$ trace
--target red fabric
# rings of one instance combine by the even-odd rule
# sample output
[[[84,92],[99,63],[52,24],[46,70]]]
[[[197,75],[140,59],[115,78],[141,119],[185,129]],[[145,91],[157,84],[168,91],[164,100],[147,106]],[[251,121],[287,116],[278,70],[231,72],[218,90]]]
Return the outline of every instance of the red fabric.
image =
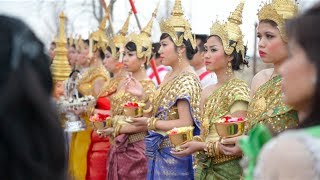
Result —
[[[115,138],[115,144],[111,147],[108,158],[108,179],[113,180],[142,180],[147,178],[147,158],[145,155],[145,144],[144,140],[139,141],[129,144],[128,141],[128,135],[122,134]]]
[[[101,137],[94,131],[92,131],[91,136],[91,143],[88,151],[87,158],[87,169],[86,180],[107,180],[107,157],[109,152],[110,146],[109,138],[107,137]],[[96,106],[97,109],[110,110],[110,102],[107,98],[103,97],[99,97],[97,101]]]
[[[110,101],[105,97],[99,97],[96,104],[96,109],[109,110],[110,110]]]
[[[203,73],[199,76],[200,81],[201,80],[207,75],[210,74],[210,73],[211,72],[207,71]]]
[[[159,74],[159,72],[164,71],[167,69],[163,67],[162,67],[157,70],[158,72]],[[151,78],[152,80],[155,75],[153,71],[149,76],[150,80]]]
[[[90,146],[87,158],[87,171],[86,180],[107,180],[107,156],[109,152],[110,148],[110,144],[108,136],[107,138],[98,137],[100,136],[94,131],[93,130],[91,137],[91,146]]]

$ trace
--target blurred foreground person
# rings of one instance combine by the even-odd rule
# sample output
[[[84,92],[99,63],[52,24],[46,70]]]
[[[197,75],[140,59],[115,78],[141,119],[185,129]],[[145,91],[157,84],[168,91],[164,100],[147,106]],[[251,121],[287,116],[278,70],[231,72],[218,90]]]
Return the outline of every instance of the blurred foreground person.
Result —
[[[0,179],[15,180],[31,179],[44,180],[61,180],[66,179],[66,160],[63,131],[57,117],[53,104],[50,100],[53,86],[52,79],[49,67],[51,63],[49,57],[44,52],[44,46],[30,29],[22,21],[4,16],[0,16],[0,55],[2,60],[0,62],[0,86],[1,91],[0,96],[0,117],[1,121],[0,140]]]
[[[297,109],[299,116],[299,124],[300,128],[297,130],[290,130],[277,137],[264,146],[259,156],[257,165],[254,172],[255,179],[297,179],[301,180],[308,179],[320,179],[320,157],[319,153],[320,147],[320,123],[319,119],[320,115],[319,106],[319,78],[320,62],[318,57],[320,45],[320,37],[319,33],[320,27],[320,5],[319,3],[311,9],[307,11],[299,17],[295,18],[289,22],[286,29],[288,33],[289,41],[289,55],[288,59],[280,68],[280,73],[284,79],[281,84],[283,94],[282,98],[285,103]]]

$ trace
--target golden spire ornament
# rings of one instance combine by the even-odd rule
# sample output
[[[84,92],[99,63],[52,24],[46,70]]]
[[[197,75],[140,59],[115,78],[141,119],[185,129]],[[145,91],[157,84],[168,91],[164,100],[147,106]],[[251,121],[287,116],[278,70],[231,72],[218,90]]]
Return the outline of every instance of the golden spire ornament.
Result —
[[[140,58],[147,57],[145,58],[150,59],[152,52],[151,32],[152,31],[153,21],[156,17],[158,8],[158,6],[157,6],[153,13],[151,18],[147,24],[142,30],[140,34],[132,33],[128,38],[128,42],[133,42],[136,44],[137,52],[137,57]]]
[[[291,18],[296,15],[298,11],[298,7],[295,1],[296,0],[274,0],[270,3],[264,3],[258,13],[258,17],[259,21],[268,20],[274,21],[277,25],[281,35],[282,39],[286,42],[288,41],[287,36],[285,30],[285,21]]]
[[[113,41],[115,46],[120,48],[126,41],[126,34],[127,36],[129,24],[132,12],[130,11],[128,16],[125,22],[120,31],[117,35],[113,37]]]
[[[71,34],[68,41],[68,46],[70,46],[70,47],[74,45],[75,44],[74,39],[72,34]]]
[[[51,71],[53,78],[54,81],[63,81],[67,79],[68,79],[69,75],[71,72],[71,68],[68,61],[67,54],[68,52],[66,47],[67,43],[67,41],[65,35],[65,20],[66,18],[63,12],[62,12],[59,17],[60,19],[59,38],[56,39],[56,44],[57,46],[55,50],[54,49],[55,55],[52,65],[51,66]]]
[[[108,17],[107,13],[103,18],[99,26],[98,30],[94,32],[89,35],[89,40],[97,42],[98,43],[94,44],[93,51],[94,52],[98,49],[100,48],[104,53],[106,49],[106,45],[108,42],[109,38],[107,37],[106,30],[106,22],[108,18]],[[93,43],[92,41],[91,43]],[[90,45],[90,42],[89,43]]]
[[[169,34],[176,46],[182,46],[183,44],[183,40],[184,38],[187,42],[188,40],[192,43],[191,44],[194,49],[196,48],[196,42],[192,35],[190,23],[184,18],[184,15],[181,4],[181,0],[175,0],[175,2],[173,10],[170,18],[165,20],[160,23],[160,28],[162,33],[166,33]],[[178,33],[183,33],[179,36]]]
[[[235,11],[231,13],[226,23],[222,23],[218,21],[213,24],[210,30],[210,35],[215,35],[221,38],[225,53],[230,56],[235,50],[238,54],[239,53],[241,52],[241,54],[244,59],[245,53],[245,47],[243,41],[243,35],[240,26],[242,23],[242,14],[244,5],[244,1],[242,0],[241,0],[240,4],[236,7]]]

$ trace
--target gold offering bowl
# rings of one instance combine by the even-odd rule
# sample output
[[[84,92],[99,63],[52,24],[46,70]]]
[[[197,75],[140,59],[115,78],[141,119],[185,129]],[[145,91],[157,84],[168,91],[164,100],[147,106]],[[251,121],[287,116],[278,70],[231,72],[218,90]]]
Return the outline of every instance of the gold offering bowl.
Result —
[[[96,130],[101,130],[106,129],[112,127],[112,122],[110,117],[107,118],[103,121],[99,121],[91,122],[92,126],[93,129]]]
[[[192,141],[193,137],[193,131],[194,127],[180,127],[182,128],[186,128],[182,131],[179,131],[179,129],[181,128],[174,128],[178,130],[178,132],[175,134],[169,133],[173,130],[171,130],[167,132],[169,139],[171,143],[175,148],[178,151],[183,150],[179,147],[182,145],[186,143],[187,142]]]
[[[143,106],[139,105],[139,107],[128,107],[124,106],[124,112],[125,116],[134,117],[142,117],[143,115]]]
[[[218,123],[214,123],[215,125],[216,130],[218,134],[222,139],[234,137],[239,136],[243,134],[245,129],[245,121],[240,121],[238,122],[228,122]]]

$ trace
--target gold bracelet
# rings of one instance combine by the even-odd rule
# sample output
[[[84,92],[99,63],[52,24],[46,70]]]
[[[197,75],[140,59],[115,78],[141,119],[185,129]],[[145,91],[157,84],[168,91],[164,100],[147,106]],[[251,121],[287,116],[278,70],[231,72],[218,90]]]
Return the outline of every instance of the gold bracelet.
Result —
[[[143,108],[143,113],[146,113],[144,114],[149,113],[153,110],[153,108],[151,104],[150,105],[149,103],[149,108],[145,110]]]
[[[214,145],[215,153],[216,156],[219,156],[220,155],[219,148],[219,141],[216,141]]]
[[[116,126],[114,130],[113,135],[115,137],[116,137],[120,134],[120,130],[122,127],[123,126],[119,124],[117,125]]]
[[[151,127],[151,123],[152,119],[150,118],[148,118],[147,121],[147,125],[148,131]]]
[[[156,130],[156,122],[159,120],[157,118],[153,117],[149,118],[148,118],[147,122],[147,126],[148,130]]]
[[[154,118],[152,122],[152,128],[151,126],[152,130],[156,130],[156,122],[159,120],[156,118]]]
[[[210,141],[206,143],[206,148],[204,149],[205,153],[208,157],[214,157],[215,155],[214,142]]]

